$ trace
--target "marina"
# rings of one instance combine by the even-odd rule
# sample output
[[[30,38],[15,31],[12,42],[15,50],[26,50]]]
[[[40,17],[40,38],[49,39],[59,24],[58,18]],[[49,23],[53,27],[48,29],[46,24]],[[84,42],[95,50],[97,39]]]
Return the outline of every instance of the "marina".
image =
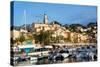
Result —
[[[86,46],[81,45],[83,46],[78,47],[80,46],[76,47],[67,47],[69,46],[65,47],[66,46],[60,47],[56,46],[54,47],[53,45],[53,48],[36,48],[35,50],[35,47],[33,52],[32,52],[31,48],[32,49],[30,46],[31,49],[29,50],[28,51],[29,51],[27,54],[27,51],[25,52],[22,54],[18,54],[17,52],[17,57],[15,54],[14,65],[26,65],[24,64],[29,65],[33,64],[35,65],[44,64],[48,64],[61,63],[65,63],[80,62],[84,62],[93,61],[97,61],[97,46],[95,45],[84,45]],[[25,47],[25,46],[23,47],[27,50]],[[29,48],[28,46],[27,48]],[[24,54],[24,56],[22,55]]]

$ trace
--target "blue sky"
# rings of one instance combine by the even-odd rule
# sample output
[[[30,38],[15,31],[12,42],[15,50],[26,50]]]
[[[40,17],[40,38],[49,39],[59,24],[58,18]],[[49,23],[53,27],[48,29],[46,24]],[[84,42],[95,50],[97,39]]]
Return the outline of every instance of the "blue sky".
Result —
[[[68,24],[79,23],[85,25],[89,23],[90,22],[95,22],[97,19],[97,7],[95,6],[87,6],[79,5],[63,4],[57,4],[45,3],[29,2],[18,1],[14,1],[14,6],[13,4],[14,8],[14,14],[13,18],[14,16],[14,20],[13,22],[15,26],[19,26],[24,24],[25,22],[24,11],[26,11],[26,23],[29,24],[30,24],[39,20],[41,23],[43,20],[43,14],[46,13],[48,15],[49,23],[53,21],[54,20],[58,21],[59,22],[62,24]]]

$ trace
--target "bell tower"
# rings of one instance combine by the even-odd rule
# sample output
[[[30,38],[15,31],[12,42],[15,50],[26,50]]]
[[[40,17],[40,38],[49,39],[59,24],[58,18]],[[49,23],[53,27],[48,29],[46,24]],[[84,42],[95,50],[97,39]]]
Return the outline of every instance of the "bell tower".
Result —
[[[48,24],[48,18],[47,14],[44,14],[44,24]]]

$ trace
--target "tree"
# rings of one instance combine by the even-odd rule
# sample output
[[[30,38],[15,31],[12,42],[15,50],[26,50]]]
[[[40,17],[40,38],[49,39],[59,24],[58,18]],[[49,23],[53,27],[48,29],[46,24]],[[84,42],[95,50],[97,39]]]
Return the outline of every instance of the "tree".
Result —
[[[92,27],[97,26],[97,23],[91,22],[86,26],[88,27]]]
[[[27,40],[32,40],[33,38],[32,32],[31,34],[30,31],[27,35]]]
[[[26,41],[25,40],[25,36],[24,38],[23,32],[22,34],[19,38],[19,40],[21,43],[22,45],[22,42]]]
[[[69,25],[67,24],[63,25],[63,27],[66,27],[64,28],[69,29]]]
[[[96,26],[97,27],[97,22],[90,22],[87,26],[87,28],[91,28],[86,32],[89,36],[89,41],[92,43],[96,43],[97,41],[97,37],[95,36],[97,33],[98,32],[94,33],[93,31],[97,31],[97,28],[94,28]]]
[[[72,32],[82,33],[81,32],[79,28],[78,30],[78,27],[82,28],[86,28],[86,27],[80,24],[72,24],[69,26],[69,30]]]
[[[52,24],[55,23],[53,24],[57,24],[61,26],[63,25],[61,23],[57,21],[54,21],[50,23]]]
[[[34,37],[36,41],[36,43],[39,43],[43,45],[47,45],[51,43],[51,36],[52,32],[50,31],[45,31],[41,30],[39,33],[35,33],[34,36]]]

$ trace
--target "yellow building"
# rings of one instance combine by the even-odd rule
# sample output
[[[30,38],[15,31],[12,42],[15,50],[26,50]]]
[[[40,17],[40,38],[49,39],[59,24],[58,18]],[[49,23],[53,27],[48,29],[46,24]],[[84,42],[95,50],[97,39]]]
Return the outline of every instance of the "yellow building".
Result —
[[[48,30],[53,31],[52,37],[63,36],[63,38],[68,38],[69,37],[72,43],[78,43],[85,42],[88,38],[88,36],[86,35],[84,35],[80,33],[72,32],[67,29],[66,28],[54,23],[50,25],[49,23],[48,25],[48,17],[45,13],[44,16],[44,21],[43,22],[45,23],[37,23],[33,24],[34,33],[35,32],[40,32],[41,30],[46,31]],[[83,28],[79,27],[80,30],[83,31]]]
[[[20,35],[20,31],[16,30],[12,30],[11,33],[11,39],[12,37],[14,41],[17,37],[18,39]]]

